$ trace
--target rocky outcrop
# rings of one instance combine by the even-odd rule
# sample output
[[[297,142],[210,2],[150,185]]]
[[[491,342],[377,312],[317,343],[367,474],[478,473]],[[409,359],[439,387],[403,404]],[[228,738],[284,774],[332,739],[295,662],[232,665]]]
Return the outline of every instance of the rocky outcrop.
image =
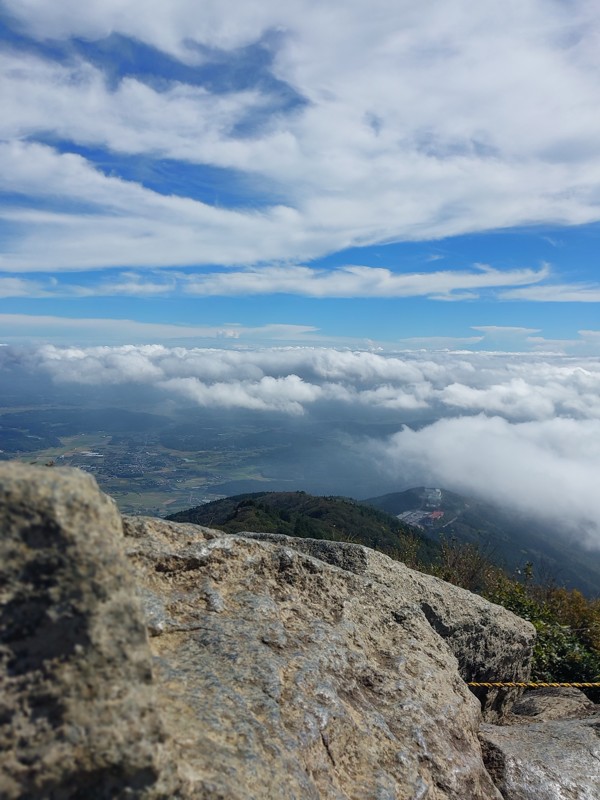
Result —
[[[526,692],[515,702],[505,720],[511,724],[525,724],[553,720],[580,719],[598,714],[598,707],[588,699],[582,691],[576,688],[541,688]]]
[[[178,762],[185,763],[188,779],[210,797],[247,798],[421,798],[493,798],[498,796],[483,766],[476,738],[480,707],[459,676],[455,658],[411,596],[404,598],[373,578],[333,566],[288,546],[288,541],[266,542],[173,523],[138,519],[125,521],[130,556],[148,611],[161,707]]]
[[[597,800],[600,796],[600,713],[584,719],[557,720],[503,727],[483,724],[480,735],[487,767],[505,800]]]
[[[76,470],[33,469],[12,463],[1,465],[0,477],[0,798],[122,797],[123,786],[134,797],[157,783],[163,729],[152,684],[152,663],[146,637],[145,620],[124,555],[121,520],[113,501],[99,492],[92,478]]]
[[[0,797],[13,798],[203,798],[237,800],[310,800],[319,798],[369,800],[499,800],[500,796],[485,768],[477,735],[481,717],[480,705],[462,679],[489,676],[485,670],[505,670],[506,677],[526,676],[533,634],[531,627],[498,607],[359,546],[272,537],[232,536],[193,525],[138,518],[120,519],[113,502],[100,493],[91,478],[70,470],[38,469],[8,463],[0,466],[0,519],[4,536],[0,556],[0,589],[3,608],[0,620]],[[492,719],[503,707],[498,696],[485,706]]]
[[[511,712],[504,717],[504,726],[483,724],[480,733],[485,763],[504,800],[595,800],[600,797],[600,709],[577,688],[546,688],[528,691],[513,705]]]
[[[319,540],[284,537],[273,534],[243,532],[243,536],[285,545],[374,582],[405,602],[412,603],[422,611],[435,632],[442,637],[457,659],[460,676],[467,682],[504,681],[529,681],[531,656],[535,635],[533,626],[505,609],[465,590],[429,575],[412,570],[380,553],[359,545]],[[484,718],[489,722],[500,721],[519,695],[519,689],[477,689],[476,693],[481,702]]]

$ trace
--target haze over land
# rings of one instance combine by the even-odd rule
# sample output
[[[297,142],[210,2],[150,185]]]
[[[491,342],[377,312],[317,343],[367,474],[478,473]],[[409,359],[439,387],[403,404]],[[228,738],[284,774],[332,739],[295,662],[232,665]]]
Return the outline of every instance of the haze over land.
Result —
[[[190,505],[201,496],[273,488],[303,489],[322,494],[335,493],[359,498],[418,485],[437,485],[484,499],[548,522],[549,531],[568,532],[593,548],[600,547],[600,498],[597,487],[600,452],[600,358],[480,353],[400,353],[392,355],[313,348],[286,348],[255,351],[168,348],[163,346],[72,348],[45,346],[34,348],[1,347],[0,359],[7,386],[22,387],[12,398],[16,408],[24,404],[32,387],[44,388],[51,406],[75,404],[97,410],[110,405],[163,415],[145,423],[136,435],[147,451],[155,451],[148,434],[162,432],[160,441],[189,459],[192,453],[220,450],[234,457],[215,470],[221,478],[204,487],[190,472]],[[18,428],[24,420],[5,411],[0,422]],[[148,467],[129,475],[132,488]],[[116,430],[126,436],[130,420]],[[239,470],[244,458],[253,468]],[[208,465],[198,466],[203,477]],[[104,431],[105,418],[96,427]]]
[[[153,482],[142,507],[165,511],[166,503],[230,492],[244,480],[363,497],[419,485],[434,485],[481,497],[549,522],[549,535],[575,535],[591,547],[600,548],[600,288],[597,263],[600,226],[600,10],[588,0],[453,1],[448,4],[399,2],[204,2],[141,2],[0,0],[0,343],[0,443],[3,457],[59,459],[91,469],[128,508],[142,476]],[[110,432],[107,408],[155,414],[146,418],[115,414]],[[167,491],[168,476],[179,482],[175,500]],[[97,426],[82,411],[104,412]]]

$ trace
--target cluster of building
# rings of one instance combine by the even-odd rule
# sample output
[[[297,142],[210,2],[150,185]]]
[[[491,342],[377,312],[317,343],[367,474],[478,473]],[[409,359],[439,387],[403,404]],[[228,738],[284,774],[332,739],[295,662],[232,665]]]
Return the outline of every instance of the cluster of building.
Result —
[[[440,523],[444,516],[444,511],[438,509],[442,501],[442,491],[438,488],[424,488],[422,495],[422,507],[418,509],[412,509],[397,515],[398,519],[407,524],[421,528],[432,527]]]
[[[422,528],[429,527],[439,524],[444,515],[444,511],[435,511],[431,512],[426,510],[418,509],[414,509],[402,513],[396,516],[398,519],[405,523],[413,526]]]

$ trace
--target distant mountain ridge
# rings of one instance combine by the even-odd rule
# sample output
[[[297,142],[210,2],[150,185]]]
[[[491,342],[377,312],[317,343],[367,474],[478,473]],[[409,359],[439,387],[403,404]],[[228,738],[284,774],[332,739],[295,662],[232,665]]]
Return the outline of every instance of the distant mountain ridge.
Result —
[[[439,512],[444,515],[432,520],[423,520],[422,533],[436,543],[441,536],[454,537],[459,541],[479,543],[491,561],[505,567],[510,572],[520,569],[528,562],[532,562],[537,581],[552,582],[579,590],[592,597],[600,595],[600,552],[587,551],[575,540],[552,530],[552,526],[520,515],[507,509],[441,489],[439,501],[434,505],[426,499],[426,487],[416,487],[408,490],[366,499],[362,502],[395,516],[408,514],[412,511]],[[415,517],[406,516],[405,520],[418,523]]]
[[[383,511],[347,498],[314,496],[301,491],[297,492],[262,492],[236,495],[172,514],[166,518],[172,521],[193,523],[221,529],[230,533],[249,531],[276,533],[305,538],[326,539],[359,543],[407,561],[419,560],[430,564],[434,559],[439,547],[420,532],[396,519]]]
[[[316,496],[301,492],[260,492],[239,494],[172,514],[167,519],[179,522],[190,522],[237,533],[244,531],[268,532],[310,538],[357,542],[412,564],[436,562],[443,538],[479,545],[489,561],[503,567],[511,574],[523,569],[529,561],[533,564],[535,579],[539,582],[577,588],[589,597],[600,595],[600,553],[586,551],[576,541],[568,541],[537,521],[521,517],[505,509],[443,489],[415,488],[358,501],[349,498]]]

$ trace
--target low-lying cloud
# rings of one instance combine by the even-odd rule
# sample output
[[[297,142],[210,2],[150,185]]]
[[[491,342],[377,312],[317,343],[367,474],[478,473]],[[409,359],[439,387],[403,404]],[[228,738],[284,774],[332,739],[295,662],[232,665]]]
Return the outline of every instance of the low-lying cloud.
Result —
[[[475,496],[548,522],[549,531],[563,529],[576,534],[581,543],[596,548],[600,548],[600,494],[597,487],[600,474],[600,420],[558,418],[514,423],[500,417],[481,414],[474,417],[462,417],[440,420],[420,430],[405,428],[385,442],[372,445],[372,454],[384,471],[393,470],[401,481],[439,486],[468,495]]]
[[[312,347],[284,347],[255,350],[171,347],[156,345],[75,348],[44,345],[36,349],[19,351],[26,368],[49,375],[57,382],[104,386],[149,384],[174,398],[181,397],[203,406],[258,409],[304,415],[320,403],[338,403],[340,407],[378,410],[419,411],[424,418],[484,414],[500,416],[510,421],[550,420],[560,416],[576,419],[600,419],[600,358],[533,354],[455,353],[443,352],[386,354]],[[7,348],[3,356],[15,350]]]
[[[76,348],[45,345],[35,349],[0,347],[0,371],[17,367],[32,375],[42,375],[67,388],[78,384],[94,391],[110,387],[140,391],[181,405],[256,412],[285,426],[287,420],[327,420],[351,435],[339,438],[335,446],[360,455],[356,469],[381,474],[381,492],[421,484],[436,485],[492,501],[551,522],[553,530],[566,527],[590,545],[600,548],[600,358],[531,354],[432,352],[391,354],[306,347],[286,347],[255,350],[167,347],[160,345]],[[358,432],[363,422],[386,422],[379,438]]]

